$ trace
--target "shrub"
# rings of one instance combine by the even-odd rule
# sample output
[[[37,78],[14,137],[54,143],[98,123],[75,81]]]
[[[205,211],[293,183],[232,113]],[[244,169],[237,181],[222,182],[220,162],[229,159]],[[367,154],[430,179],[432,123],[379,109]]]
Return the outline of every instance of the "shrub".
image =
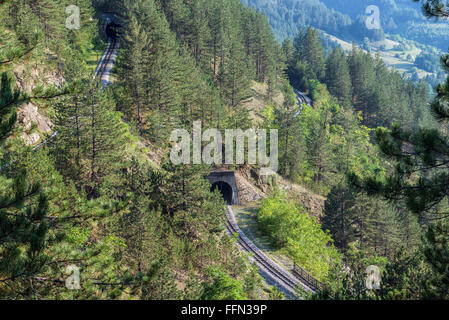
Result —
[[[292,202],[287,200],[285,194],[280,192],[275,192],[269,197],[263,200],[258,212],[258,221],[261,228],[270,238],[273,245],[284,250],[295,262],[321,281],[327,278],[331,265],[341,262],[341,255],[333,245],[333,241],[330,235],[322,230],[320,225],[315,218],[309,216],[304,209],[298,207]]]

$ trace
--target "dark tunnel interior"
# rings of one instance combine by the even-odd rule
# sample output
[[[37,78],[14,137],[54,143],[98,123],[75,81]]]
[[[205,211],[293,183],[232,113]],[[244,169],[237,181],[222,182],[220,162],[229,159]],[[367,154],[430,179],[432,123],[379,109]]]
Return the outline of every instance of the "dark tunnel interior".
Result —
[[[121,26],[120,25],[113,22],[110,22],[106,27],[106,36],[109,38],[115,38],[119,35],[119,31],[118,31]]]
[[[211,191],[213,191],[216,189],[218,189],[221,193],[224,199],[228,205],[231,205],[232,203],[232,198],[233,192],[232,188],[229,184],[225,182],[220,181],[213,184],[212,183]]]

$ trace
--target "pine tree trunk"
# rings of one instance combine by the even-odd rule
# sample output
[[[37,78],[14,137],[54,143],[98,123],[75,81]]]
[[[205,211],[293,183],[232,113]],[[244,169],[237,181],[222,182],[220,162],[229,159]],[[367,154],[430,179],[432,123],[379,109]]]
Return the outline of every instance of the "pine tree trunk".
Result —
[[[80,130],[79,111],[78,101],[76,99],[75,102],[75,126],[77,142],[77,153],[76,164],[79,168],[80,165],[81,155],[81,143]]]
[[[96,177],[95,170],[96,162],[97,150],[96,129],[96,116],[95,101],[92,101],[91,112],[91,119],[92,139],[92,145],[91,166],[91,182],[95,182]],[[92,96],[93,95],[93,91],[91,91]]]
[[[140,94],[138,76],[136,75],[139,75],[139,69],[140,68],[136,67],[136,74],[134,78],[135,82],[135,89],[137,104],[137,115],[138,125],[138,129],[140,136],[142,133],[142,128],[141,109],[141,98]]]
[[[213,66],[214,64],[213,71],[213,78],[214,82],[216,81],[217,67],[217,39],[215,35],[214,40],[214,59]]]

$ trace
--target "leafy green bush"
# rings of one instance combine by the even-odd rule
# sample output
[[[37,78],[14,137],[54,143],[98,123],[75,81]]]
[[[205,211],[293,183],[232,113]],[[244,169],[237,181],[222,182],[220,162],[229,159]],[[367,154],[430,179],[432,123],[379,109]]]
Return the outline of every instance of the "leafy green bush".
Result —
[[[285,194],[280,192],[275,192],[269,197],[263,200],[258,212],[258,221],[263,231],[270,236],[273,244],[278,248],[283,248],[290,257],[300,266],[309,272],[319,280],[324,281],[327,277],[330,269],[332,265],[341,263],[341,255],[333,245],[333,241],[330,235],[322,230],[320,224],[313,218],[308,215],[303,209],[299,209],[293,202],[287,200]]]
[[[247,300],[248,298],[243,288],[243,283],[239,281],[232,278],[219,268],[217,267],[209,267],[207,270],[207,276],[211,278],[212,282],[205,283],[204,287],[204,291],[201,300]]]

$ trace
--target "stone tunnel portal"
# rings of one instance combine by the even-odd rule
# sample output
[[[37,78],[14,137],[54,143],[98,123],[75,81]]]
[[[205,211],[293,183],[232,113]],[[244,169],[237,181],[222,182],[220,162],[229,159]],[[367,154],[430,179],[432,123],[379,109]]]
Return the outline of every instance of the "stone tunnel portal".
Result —
[[[211,172],[209,176],[206,177],[211,184],[211,189],[213,192],[216,188],[220,191],[224,199],[228,205],[233,205],[238,204],[238,194],[236,181],[234,172],[230,171],[219,171],[217,172]]]

